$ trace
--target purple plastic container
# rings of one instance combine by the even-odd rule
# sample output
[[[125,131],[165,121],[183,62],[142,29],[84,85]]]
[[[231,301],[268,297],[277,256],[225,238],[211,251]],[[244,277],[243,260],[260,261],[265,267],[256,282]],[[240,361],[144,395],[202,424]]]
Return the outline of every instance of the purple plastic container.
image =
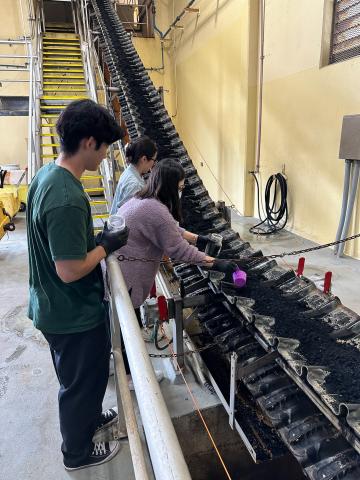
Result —
[[[247,276],[246,272],[243,271],[239,269],[232,274],[234,286],[241,288],[245,286],[246,284]]]

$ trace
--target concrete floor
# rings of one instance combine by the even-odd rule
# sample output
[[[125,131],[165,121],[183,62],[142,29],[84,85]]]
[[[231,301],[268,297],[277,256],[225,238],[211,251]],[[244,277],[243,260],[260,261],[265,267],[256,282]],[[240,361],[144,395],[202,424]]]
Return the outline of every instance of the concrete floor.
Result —
[[[327,271],[333,271],[332,284],[332,293],[340,298],[341,302],[347,307],[360,314],[359,278],[360,274],[360,261],[349,257],[345,257],[338,259],[330,248],[324,249],[302,255],[284,257],[284,259],[277,259],[278,264],[286,268],[291,268],[296,269],[300,256],[304,256],[306,260],[305,266],[304,275],[314,281],[321,288],[324,276]],[[252,246],[262,250],[263,254],[277,254],[316,246],[317,244],[285,230],[282,231],[275,235],[267,236],[257,236],[249,232],[249,228],[259,220],[249,217],[242,217],[233,213],[232,216],[232,226],[234,230],[238,231],[242,239],[249,241]]]

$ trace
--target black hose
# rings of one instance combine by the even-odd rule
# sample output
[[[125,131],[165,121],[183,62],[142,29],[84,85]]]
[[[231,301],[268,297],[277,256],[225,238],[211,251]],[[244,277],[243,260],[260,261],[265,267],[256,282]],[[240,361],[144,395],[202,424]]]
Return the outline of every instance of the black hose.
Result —
[[[260,200],[260,188],[258,180],[254,172],[251,172],[255,180],[257,188],[257,199],[260,222],[249,229],[250,233],[258,235],[268,235],[276,233],[283,229],[287,223],[288,217],[287,192],[287,183],[285,177],[280,173],[270,176],[266,184],[265,191],[265,201],[266,219],[261,219]],[[279,206],[276,208],[278,192],[280,195],[280,199]],[[273,186],[273,193],[271,197],[271,189]]]
[[[154,343],[157,350],[162,351],[169,347],[171,345],[173,341],[172,339],[166,344],[163,346],[159,346],[158,339],[159,322],[157,321],[155,322],[154,331]]]

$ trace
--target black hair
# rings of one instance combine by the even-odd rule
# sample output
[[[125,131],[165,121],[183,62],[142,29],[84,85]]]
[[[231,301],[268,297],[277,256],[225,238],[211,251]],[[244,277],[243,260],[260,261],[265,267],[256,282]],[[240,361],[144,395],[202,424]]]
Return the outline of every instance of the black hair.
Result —
[[[128,145],[125,153],[128,163],[135,165],[137,164],[142,156],[145,156],[148,160],[152,159],[157,152],[157,147],[155,143],[147,136],[143,136],[138,138]]]
[[[117,123],[108,110],[89,99],[72,101],[61,114],[56,124],[56,129],[60,139],[61,150],[67,154],[75,154],[79,148],[81,140],[92,137],[96,140],[96,149],[98,150],[103,143],[110,145],[114,142],[124,137],[124,133],[121,127]]]
[[[178,221],[182,220],[178,187],[179,182],[185,178],[185,173],[183,167],[175,160],[170,158],[159,161],[151,171],[151,172],[146,185],[143,190],[138,193],[136,197],[141,199],[154,198],[166,205],[173,216]]]

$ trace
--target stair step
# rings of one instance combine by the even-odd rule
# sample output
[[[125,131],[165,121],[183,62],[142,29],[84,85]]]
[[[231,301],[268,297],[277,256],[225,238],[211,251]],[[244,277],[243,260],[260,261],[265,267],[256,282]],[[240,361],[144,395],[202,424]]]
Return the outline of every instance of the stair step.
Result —
[[[67,42],[68,41],[72,41],[76,40],[79,41],[79,35],[77,34],[69,34],[69,36],[63,37],[57,37],[51,36],[45,33],[43,36],[44,40],[49,41],[47,40],[54,41],[63,41]]]
[[[54,52],[44,51],[43,54],[43,58],[46,59],[52,59],[65,60],[70,56],[81,57],[81,51],[80,48],[78,52],[68,51],[69,52],[53,51]],[[66,55],[68,57],[63,57],[62,55]]]
[[[59,89],[48,87],[44,88],[43,87],[43,91],[47,94],[50,93],[50,92],[54,94],[59,93],[64,94],[75,92],[79,92],[79,93],[83,92],[87,92],[87,89],[85,88],[80,89],[76,88],[72,89]]]
[[[90,207],[91,206],[106,205],[107,203],[107,201],[105,200],[92,200],[88,203],[90,203]]]
[[[58,135],[57,134],[49,133],[41,133],[40,136],[43,137],[58,137]],[[47,124],[43,124],[47,126],[49,125]]]
[[[94,180],[103,179],[103,175],[83,175],[80,179],[81,181],[88,180]]]
[[[56,126],[56,124],[54,123],[47,123],[39,125],[42,127],[40,128],[47,128],[47,127],[51,128]],[[47,117],[47,115],[41,115],[41,117]]]
[[[83,67],[83,66],[82,62],[79,62],[75,63],[75,61],[71,61],[74,63],[68,63],[70,60],[67,62],[59,61],[59,63],[50,62],[44,61],[43,63],[43,67],[69,67],[67,68],[78,67],[78,68]],[[44,71],[46,71],[45,68],[44,69]]]
[[[57,109],[61,110],[66,108],[68,106],[66,105],[40,105],[40,109],[43,110],[57,110]]]
[[[43,78],[56,78],[61,79],[59,78],[66,79],[84,79],[84,75],[73,75],[65,76],[57,74],[45,74],[44,73]]]
[[[104,213],[102,214],[92,214],[92,218],[95,219],[100,219],[109,218],[109,213]]]
[[[43,114],[41,114],[40,117],[43,118],[56,118],[56,120],[59,116],[59,114],[55,114],[45,113]],[[50,126],[50,125],[51,124],[47,125]]]
[[[44,64],[46,64],[46,62],[81,62],[81,58],[75,58],[57,57],[44,57],[43,60]]]
[[[50,48],[54,47],[65,48],[75,47],[76,48],[80,48],[80,42],[69,42],[57,41],[57,39],[55,38],[51,40],[49,40],[43,39],[43,42],[44,48]]]
[[[67,63],[45,63],[43,64],[44,70],[44,72],[52,72],[57,73],[60,71],[70,73],[83,73],[84,71],[84,67],[82,63],[71,63],[73,64]],[[63,68],[65,67],[69,68],[67,69],[69,70],[59,70],[59,68]],[[49,68],[47,67],[60,67],[58,68]]]
[[[58,148],[60,147],[60,143],[47,143],[39,145],[43,148],[46,147],[56,148],[54,147]]]
[[[68,46],[67,44],[63,45],[56,45],[50,46],[46,43],[43,48],[43,54],[47,54],[59,52],[63,51],[67,54],[70,54],[70,52],[77,52],[81,55],[81,50],[80,46]]]
[[[57,82],[45,81],[44,80],[43,85],[52,85],[60,87],[73,86],[82,86],[86,87],[84,82]],[[52,88],[50,87],[45,87],[48,88]],[[66,78],[65,76],[64,78]]]
[[[91,192],[104,192],[104,187],[94,187],[92,188],[84,188],[84,191],[88,193]]]
[[[67,95],[63,96],[49,95],[45,95],[41,97],[40,100],[53,100],[60,101],[65,100],[84,99],[88,98],[87,96],[81,95]]]

